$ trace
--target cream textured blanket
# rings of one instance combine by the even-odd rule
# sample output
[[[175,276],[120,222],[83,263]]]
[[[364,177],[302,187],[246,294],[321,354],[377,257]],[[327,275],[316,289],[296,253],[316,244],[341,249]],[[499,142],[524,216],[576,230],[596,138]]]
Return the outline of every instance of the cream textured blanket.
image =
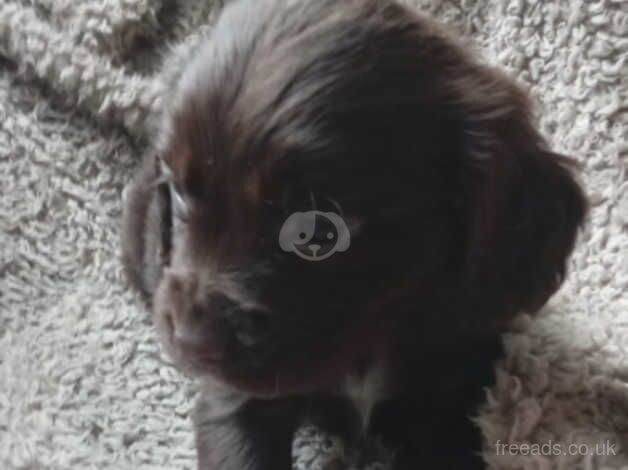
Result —
[[[193,469],[195,464],[189,413],[194,388],[162,359],[149,317],[125,285],[119,261],[119,229],[121,192],[140,156],[148,117],[158,109],[162,90],[157,72],[160,56],[172,44],[193,42],[211,25],[222,4],[216,0],[0,0],[0,469]],[[446,22],[466,36],[489,61],[505,67],[529,89],[535,97],[540,125],[556,150],[575,156],[582,163],[583,179],[591,200],[591,214],[572,262],[568,282],[537,320],[523,317],[505,339],[509,356],[498,366],[499,383],[487,393],[487,403],[478,419],[487,439],[485,457],[494,469],[628,469],[628,110],[628,0],[410,0],[416,7]],[[295,442],[295,463],[299,469],[317,469],[329,453],[338,451],[337,444],[306,427]]]

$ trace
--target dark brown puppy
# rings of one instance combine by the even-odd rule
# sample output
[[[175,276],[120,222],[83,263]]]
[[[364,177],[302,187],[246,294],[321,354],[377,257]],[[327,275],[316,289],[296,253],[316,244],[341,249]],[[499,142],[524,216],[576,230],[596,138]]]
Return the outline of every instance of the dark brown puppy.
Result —
[[[390,0],[242,0],[229,4],[208,40],[179,62],[183,67],[171,74],[173,86],[153,157],[145,164],[129,194],[125,216],[125,263],[137,285],[153,298],[154,315],[165,346],[180,365],[203,379],[204,393],[196,415],[200,468],[207,470],[281,470],[290,468],[290,444],[294,429],[307,413],[351,439],[365,432],[382,437],[395,453],[394,469],[481,468],[479,433],[469,421],[492,378],[492,362],[499,354],[499,335],[517,312],[538,310],[559,285],[585,209],[585,197],[569,172],[567,159],[551,152],[532,124],[527,97],[509,78],[477,62],[437,26]]]

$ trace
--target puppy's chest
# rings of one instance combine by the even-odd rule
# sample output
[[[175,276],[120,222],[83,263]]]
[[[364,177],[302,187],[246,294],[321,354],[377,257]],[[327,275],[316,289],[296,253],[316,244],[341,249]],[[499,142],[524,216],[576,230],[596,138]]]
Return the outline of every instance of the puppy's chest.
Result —
[[[389,369],[384,361],[379,361],[360,368],[346,376],[344,380],[340,385],[340,393],[346,396],[351,402],[356,411],[359,415],[362,429],[367,429],[373,408],[377,403],[391,396],[391,378]]]

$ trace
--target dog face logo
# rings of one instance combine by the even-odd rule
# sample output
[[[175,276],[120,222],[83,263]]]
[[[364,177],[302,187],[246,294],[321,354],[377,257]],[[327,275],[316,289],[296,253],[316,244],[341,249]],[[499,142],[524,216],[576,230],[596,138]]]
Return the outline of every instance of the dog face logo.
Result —
[[[320,261],[328,258],[335,253],[346,251],[350,245],[350,232],[344,220],[336,213],[313,210],[311,211],[294,213],[287,218],[282,227],[279,236],[279,244],[281,249],[287,252],[292,252],[301,258],[310,261]]]

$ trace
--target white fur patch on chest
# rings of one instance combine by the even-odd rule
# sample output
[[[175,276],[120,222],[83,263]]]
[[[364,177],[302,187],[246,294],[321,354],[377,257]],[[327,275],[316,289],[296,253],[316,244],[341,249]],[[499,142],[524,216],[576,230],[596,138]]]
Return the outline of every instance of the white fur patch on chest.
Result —
[[[347,376],[343,385],[343,392],[349,397],[360,416],[362,428],[366,429],[369,423],[373,407],[380,401],[388,397],[390,386],[388,367],[382,362],[378,362],[371,365],[363,374],[354,373]]]
[[[232,415],[251,398],[228,387],[209,377],[204,377],[200,383],[201,389],[201,398],[203,414],[201,419],[214,421],[219,420]]]

